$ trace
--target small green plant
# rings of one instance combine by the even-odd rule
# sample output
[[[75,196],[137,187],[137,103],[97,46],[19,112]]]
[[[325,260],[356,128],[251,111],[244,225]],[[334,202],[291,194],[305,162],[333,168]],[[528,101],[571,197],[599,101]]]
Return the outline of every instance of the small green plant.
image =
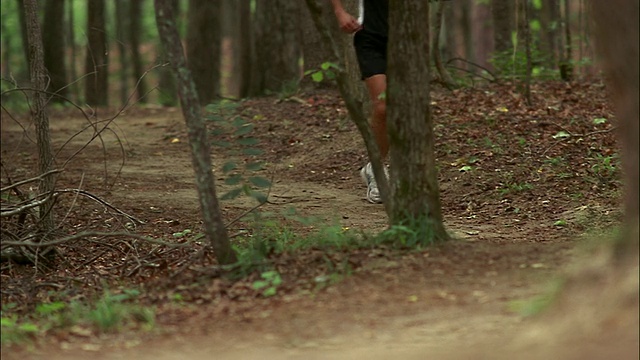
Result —
[[[264,162],[255,161],[255,156],[262,155],[264,151],[254,146],[260,143],[258,139],[250,135],[254,127],[253,123],[237,112],[237,103],[226,101],[220,101],[206,106],[207,114],[205,118],[213,124],[210,133],[212,140],[211,145],[225,149],[228,153],[228,157],[232,159],[222,164],[222,171],[226,177],[223,183],[236,187],[221,196],[221,200],[234,199],[243,194],[252,197],[262,204],[267,201],[267,196],[262,192],[255,190],[269,188],[272,182],[264,178],[253,174],[264,168]],[[253,159],[242,164],[237,160],[232,160],[234,158]]]
[[[563,164],[566,160],[562,156],[558,156],[556,157],[548,158],[544,160],[544,163],[547,164],[554,166],[559,166]]]
[[[19,322],[16,315],[6,317],[4,316],[0,317],[0,337],[2,345],[20,344],[30,340],[34,336],[42,330],[37,324],[30,322]]]
[[[101,331],[106,332],[118,330],[123,326],[134,321],[142,323],[148,326],[153,326],[155,322],[155,313],[152,308],[138,306],[129,302],[137,297],[141,293],[137,290],[133,289],[126,289],[121,293],[117,294],[113,294],[107,291],[103,295],[96,303],[93,307],[87,310],[86,317],[92,325]]]
[[[620,162],[619,157],[617,153],[609,156],[604,156],[599,153],[595,153],[594,157],[589,160],[593,163],[590,167],[590,172],[597,177],[602,180],[606,180],[611,178],[615,176],[619,167]]]
[[[321,64],[320,69],[313,69],[305,71],[304,76],[309,76],[310,75],[313,81],[317,83],[321,83],[328,80],[334,80],[336,75],[334,70],[338,69],[337,64],[330,62],[325,62]]]
[[[262,272],[260,276],[262,280],[255,281],[252,285],[253,289],[258,290],[262,290],[262,294],[264,297],[268,297],[276,295],[278,286],[282,284],[282,279],[280,274],[274,270]]]
[[[509,181],[503,184],[502,183],[500,190],[499,190],[501,195],[506,195],[512,193],[518,193],[526,191],[533,189],[533,185],[532,185],[528,183],[521,183],[511,182]]]

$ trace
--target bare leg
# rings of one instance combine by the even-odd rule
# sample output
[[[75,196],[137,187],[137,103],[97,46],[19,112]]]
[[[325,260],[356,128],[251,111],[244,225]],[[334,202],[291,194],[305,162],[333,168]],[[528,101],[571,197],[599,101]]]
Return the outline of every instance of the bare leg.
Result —
[[[384,161],[387,156],[389,148],[389,144],[386,129],[386,100],[379,97],[386,90],[387,80],[386,75],[382,74],[378,74],[365,79],[365,83],[367,87],[373,108],[371,123],[372,130],[376,141],[381,153],[381,157]]]

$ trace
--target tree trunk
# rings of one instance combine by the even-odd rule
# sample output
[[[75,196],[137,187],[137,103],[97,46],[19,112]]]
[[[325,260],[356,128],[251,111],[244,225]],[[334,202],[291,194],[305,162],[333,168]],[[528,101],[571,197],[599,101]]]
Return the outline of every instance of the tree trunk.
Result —
[[[145,95],[147,94],[147,88],[145,79],[143,77],[144,71],[142,57],[140,51],[140,35],[142,31],[142,27],[141,23],[142,19],[141,9],[143,0],[129,0],[129,31],[128,33],[129,39],[128,43],[130,47],[131,55],[132,74],[134,82],[137,84],[136,90],[137,100],[142,103],[146,103],[147,99]]]
[[[177,79],[178,89],[183,115],[188,128],[188,133],[192,156],[192,160],[196,176],[196,181],[203,220],[204,232],[214,251],[219,264],[226,265],[237,262],[236,255],[231,247],[227,232],[223,222],[217,198],[211,162],[210,147],[206,128],[202,119],[200,104],[193,80],[186,63],[184,53],[176,25],[171,0],[155,0],[156,20],[160,36],[175,75]]]
[[[91,106],[108,106],[108,53],[106,33],[105,12],[105,4],[104,0],[87,0],[87,51],[85,61],[85,73],[89,75],[86,77],[85,98],[85,102]]]
[[[66,97],[68,92],[66,87],[68,83],[65,62],[65,40],[64,6],[65,0],[47,0],[45,4],[45,11],[42,37],[44,56],[44,65],[50,77],[50,82],[47,90],[51,92],[56,92],[60,95]],[[51,101],[59,103],[64,102],[63,98],[56,96],[52,96]]]
[[[53,159],[48,116],[46,110],[47,96],[45,92],[48,76],[44,64],[44,54],[36,0],[24,0],[24,6],[30,63],[30,75],[33,89],[32,96],[32,117],[35,124],[38,152],[38,170],[41,175],[52,170]],[[42,179],[39,185],[39,194],[46,194],[48,199],[39,208],[39,224],[43,239],[47,238],[54,229],[54,223],[52,210],[54,201],[52,196],[55,182],[54,175],[50,174]]]
[[[176,80],[171,70],[167,53],[168,50],[164,48],[161,40],[158,46],[158,62],[163,65],[163,66],[158,69],[159,82],[158,86],[159,92],[159,103],[164,106],[176,106],[178,103],[178,95],[176,91]],[[179,0],[170,0],[175,19],[179,18],[180,6]]]
[[[617,248],[617,256],[620,261],[633,260],[637,266],[639,247],[639,164],[640,160],[639,151],[639,117],[640,113],[638,100],[640,96],[639,71],[638,64],[640,60],[638,47],[640,40],[638,24],[639,20],[639,5],[637,0],[613,0],[605,2],[597,1],[592,2],[595,25],[597,46],[600,54],[604,61],[604,66],[612,92],[612,96],[620,126],[620,135],[623,156],[622,160],[624,171],[626,193],[624,197],[625,213],[625,220],[623,234]]]
[[[188,66],[193,76],[201,105],[209,104],[219,95],[221,47],[221,5],[220,0],[189,0],[187,34],[186,42]]]
[[[561,77],[564,81],[571,81],[573,78],[573,67],[572,63],[573,53],[572,47],[571,24],[570,22],[571,16],[569,0],[564,0],[564,15],[562,25],[565,31],[565,43],[563,48],[562,55],[560,61],[559,66]]]
[[[256,0],[256,6],[254,22],[254,40],[256,56],[253,62],[252,81],[252,94],[257,95],[270,91],[279,92],[285,89],[289,91],[296,88],[301,74],[299,63],[301,56],[301,46],[298,1],[284,0]]]
[[[532,106],[531,91],[532,62],[531,45],[530,16],[530,8],[527,0],[521,0],[517,5],[522,8],[521,14],[523,14],[521,27],[522,31],[522,36],[524,40],[526,63],[524,86],[524,95],[526,102],[528,106]]]
[[[323,41],[314,24],[307,6],[302,6],[301,13],[302,50],[304,62],[304,71],[320,69],[322,64],[327,61],[331,56],[327,44]],[[333,16],[329,0],[321,3],[323,7],[323,16]],[[314,87],[319,84],[314,83],[310,76],[305,76],[300,84],[305,87]],[[329,21],[332,19],[325,19]]]
[[[511,39],[511,35],[514,28],[514,13],[513,0],[491,0],[491,7],[494,30],[494,48],[496,52],[503,53],[512,49],[513,45]]]
[[[238,77],[239,75],[238,84],[239,82],[238,97],[243,98],[249,96],[251,89],[252,63],[251,59],[254,59],[253,32],[248,29],[252,29],[251,12],[251,0],[230,0],[233,1],[239,1],[238,12],[239,10],[239,22],[240,28],[238,31],[240,32],[238,50]]]
[[[25,18],[25,7],[24,0],[17,0],[18,7],[19,11],[18,12],[19,16],[18,16],[20,24],[22,45],[24,53],[25,58],[27,63],[26,71],[21,71],[17,79],[26,79],[30,76],[29,72],[31,67],[29,55],[29,49],[26,19]]]
[[[559,0],[544,0],[541,11],[541,48],[545,53],[547,59],[545,64],[549,69],[554,68],[557,63],[558,39],[560,35],[558,30],[560,22],[559,5]]]
[[[433,236],[432,240],[448,240],[448,235],[443,225],[437,178],[437,169],[435,160],[433,127],[430,109],[429,80],[429,23],[424,19],[429,19],[429,2],[418,1],[390,0],[389,8],[388,79],[387,95],[388,117],[388,131],[390,143],[391,182],[391,223],[397,225],[413,226],[417,227],[426,225],[428,229],[421,236]]]
[[[120,102],[123,106],[128,102],[129,92],[128,81],[129,83],[129,66],[126,42],[128,38],[126,31],[128,27],[127,21],[128,21],[127,11],[128,3],[123,0],[115,0],[115,14],[116,40],[118,51],[120,65],[119,78],[120,81],[119,86],[119,92]]]
[[[444,1],[439,1],[437,5],[438,6],[435,18],[435,23],[433,41],[433,54],[434,64],[440,76],[442,81],[447,88],[451,89],[455,86],[455,82],[446,69],[443,64],[442,61],[440,46],[440,41],[443,18],[445,3]]]
[[[73,3],[69,2],[67,9],[68,9],[67,16],[67,45],[69,53],[69,59],[68,63],[69,75],[72,82],[69,86],[70,97],[72,100],[77,102],[79,97],[79,90],[78,85],[75,81],[78,79],[77,70],[77,65],[76,61],[77,57],[77,48],[75,40],[75,15]]]

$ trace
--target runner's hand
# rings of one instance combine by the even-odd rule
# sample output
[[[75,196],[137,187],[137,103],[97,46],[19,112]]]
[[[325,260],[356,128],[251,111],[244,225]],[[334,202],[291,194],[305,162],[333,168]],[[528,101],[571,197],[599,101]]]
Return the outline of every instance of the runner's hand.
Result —
[[[350,34],[361,30],[362,25],[358,23],[357,19],[345,11],[340,11],[342,12],[336,13],[337,20],[340,27],[342,31]]]

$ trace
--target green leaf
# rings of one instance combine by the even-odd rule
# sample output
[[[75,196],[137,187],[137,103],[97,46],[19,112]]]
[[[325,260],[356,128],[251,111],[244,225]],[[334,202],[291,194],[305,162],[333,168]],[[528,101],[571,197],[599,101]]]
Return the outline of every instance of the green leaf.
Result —
[[[36,308],[36,312],[40,314],[45,315],[51,314],[57,311],[65,308],[65,303],[59,302],[52,302],[54,303],[39,304]]]
[[[1,319],[0,317],[0,326],[5,327],[11,327],[15,326],[16,322],[17,321],[13,318],[2,317]]]
[[[246,164],[245,165],[245,169],[249,171],[258,171],[263,169],[264,167],[264,163],[262,162],[250,162]]]
[[[250,196],[254,198],[261,204],[263,204],[267,202],[267,195],[264,194],[259,192],[253,191],[250,194]]]
[[[242,178],[242,175],[238,174],[237,174],[227,177],[224,181],[224,183],[228,185],[235,185],[239,184]]]
[[[233,127],[238,128],[239,128],[251,123],[249,123],[244,119],[244,118],[240,116],[237,116],[233,119],[232,123]]]
[[[248,179],[250,183],[257,187],[262,188],[266,188],[271,186],[271,182],[263,177],[256,176],[254,177],[249,177]]]
[[[215,128],[210,131],[210,135],[215,136],[219,136],[224,134],[227,132],[224,129],[220,128]]]
[[[328,62],[325,62],[321,64],[322,71],[323,70],[328,70],[331,66],[332,68],[332,63]]]
[[[19,326],[19,329],[24,332],[38,332],[39,330],[38,326],[36,324],[30,323],[24,323]]]
[[[603,124],[607,122],[607,119],[605,118],[597,118],[593,119],[593,124],[598,125]]]
[[[250,137],[251,138],[241,138],[237,140],[237,143],[240,145],[245,146],[249,146],[256,145],[259,141],[258,139]]]
[[[253,289],[258,290],[266,287],[270,285],[268,281],[259,280],[254,282],[253,283],[252,285]]]
[[[231,190],[221,196],[220,200],[229,200],[237,198],[242,192],[243,189],[241,188],[237,188],[232,190]]]
[[[270,287],[266,289],[265,289],[262,294],[263,296],[268,297],[276,295],[277,291],[276,287]]]
[[[242,153],[245,155],[255,155],[253,156],[262,155],[264,152],[262,150],[255,148],[245,148],[247,149],[242,149]]]
[[[335,79],[335,77],[336,77],[334,72],[330,70],[327,70],[325,73],[327,78],[331,80]]]
[[[226,162],[222,167],[222,170],[225,174],[237,168],[237,163],[233,161],[228,161],[230,162]]]
[[[323,73],[320,71],[318,71],[314,73],[313,72],[312,77],[313,81],[318,82],[322,82],[324,77]]]
[[[210,143],[214,146],[216,146],[225,148],[229,148],[231,145],[231,143],[227,141],[222,141],[214,140]]]
[[[240,136],[245,135],[249,133],[253,130],[253,124],[246,124],[236,129],[236,131],[234,133],[235,136]]]
[[[459,170],[461,172],[467,172],[472,170],[472,167],[468,165],[464,165],[466,166],[462,166]]]

